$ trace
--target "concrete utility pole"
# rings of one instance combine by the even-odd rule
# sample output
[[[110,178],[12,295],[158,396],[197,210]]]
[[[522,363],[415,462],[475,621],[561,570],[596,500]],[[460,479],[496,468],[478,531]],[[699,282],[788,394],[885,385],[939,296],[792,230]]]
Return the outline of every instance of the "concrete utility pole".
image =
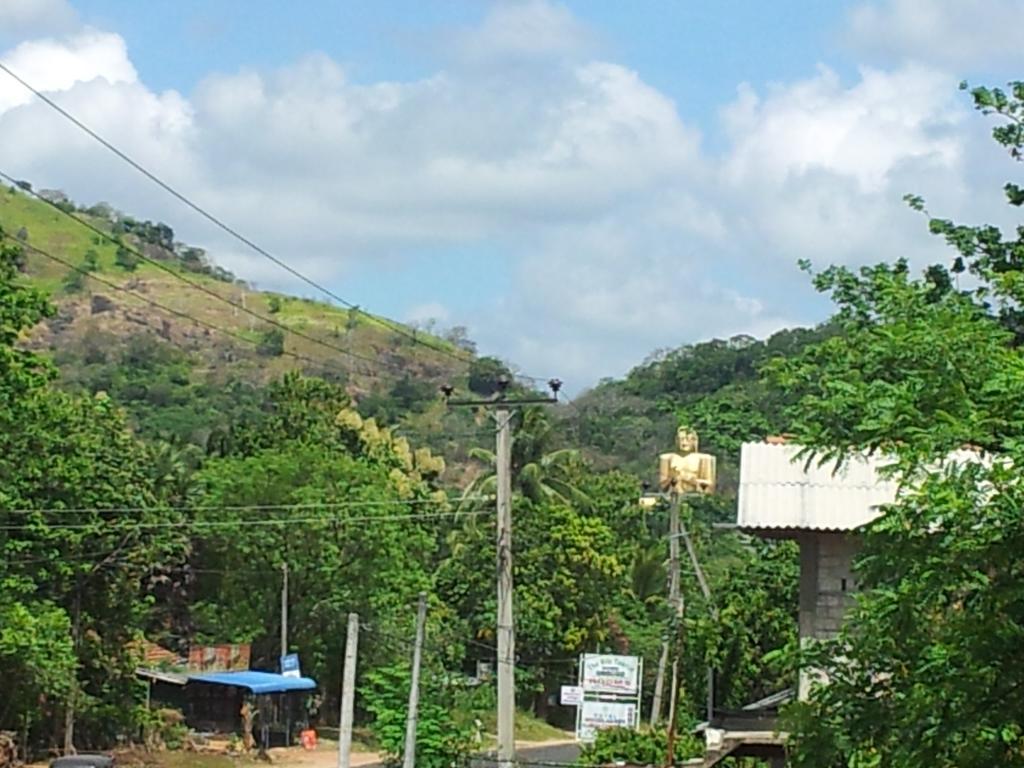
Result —
[[[357,613],[348,613],[348,627],[344,661],[339,730],[338,757],[338,768],[350,768],[352,732],[354,713],[354,700],[359,629],[359,618]]]
[[[673,760],[678,698],[679,672],[684,627],[683,620],[684,605],[680,590],[679,553],[678,538],[683,537],[706,599],[710,602],[710,591],[692,544],[680,520],[680,500],[683,495],[714,493],[717,478],[716,457],[699,452],[699,438],[696,431],[681,425],[676,434],[678,452],[664,453],[659,456],[659,485],[662,492],[653,494],[645,493],[639,503],[648,507],[667,497],[670,501],[670,568],[669,601],[673,609],[673,630],[662,647],[651,718],[652,727],[660,717],[664,684],[664,674],[671,642],[675,643],[669,710],[670,718],[667,761]],[[707,708],[709,721],[713,714],[713,670],[708,671],[708,701]]]
[[[674,492],[669,495],[670,506],[669,529],[669,603],[675,621],[680,621],[683,608],[680,585],[681,583],[678,533],[680,529],[679,514],[679,494]],[[665,675],[671,646],[673,641],[672,637],[666,637],[662,644],[657,673],[650,722],[653,728],[660,720],[662,710]],[[669,711],[671,715],[675,695],[670,700]]]
[[[497,423],[497,445],[496,449],[497,477],[497,682],[498,686],[497,755],[499,768],[511,768],[515,758],[514,731],[515,697],[514,669],[515,655],[515,643],[513,621],[513,599],[511,485],[511,411],[506,407],[498,407],[495,412]]]
[[[497,768],[513,768],[515,761],[515,640],[514,636],[511,463],[512,434],[511,429],[511,407],[556,402],[562,382],[554,378],[548,382],[552,397],[506,400],[506,394],[511,382],[503,375],[497,382],[495,397],[489,400],[450,400],[453,390],[449,385],[441,388],[449,406],[464,405],[493,407],[496,424],[496,433],[497,527],[496,538],[497,560],[497,613],[496,618],[497,650]]]
[[[281,613],[281,647],[280,656],[283,657],[288,654],[288,624],[289,590],[289,571],[287,563],[283,563],[281,567],[282,571]]]
[[[681,591],[680,556],[679,558],[680,505],[679,494],[673,491],[670,495],[669,544],[669,568],[670,572],[669,589],[669,603],[673,613],[673,627],[675,637],[670,637],[669,642],[675,641],[676,651],[672,666],[669,707],[669,722],[675,724],[678,695],[678,669],[680,661],[679,651],[681,644],[680,636],[684,612],[684,602]]]
[[[717,623],[719,614],[715,604],[704,572],[699,560],[695,547],[684,523],[681,522],[679,532],[685,543],[688,554],[704,598],[709,608],[713,622]],[[714,689],[715,679],[714,668],[709,665],[707,672],[707,687],[706,716],[709,723],[714,718]]]
[[[427,603],[427,597],[425,592],[420,592],[419,597],[415,639],[406,727],[405,746],[403,756],[403,768],[415,768],[415,759],[418,711],[419,685],[422,651],[424,640]]]

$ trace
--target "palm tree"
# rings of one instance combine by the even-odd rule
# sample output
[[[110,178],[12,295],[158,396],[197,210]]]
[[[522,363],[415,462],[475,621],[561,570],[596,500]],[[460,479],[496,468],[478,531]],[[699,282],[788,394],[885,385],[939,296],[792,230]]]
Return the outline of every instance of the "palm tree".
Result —
[[[511,475],[513,491],[534,502],[555,501],[587,510],[592,506],[590,498],[578,486],[582,459],[579,451],[572,449],[549,450],[554,436],[554,429],[545,411],[538,407],[531,407],[523,410],[514,431],[511,449]],[[493,451],[474,447],[469,453],[470,457],[485,465],[488,469],[472,481],[465,491],[463,506],[467,506],[470,499],[493,495],[497,488],[496,457]]]
[[[150,448],[149,462],[149,473],[155,483],[163,501],[172,505],[183,503],[192,487],[192,476],[199,461],[200,449],[193,445],[179,445],[162,438]]]
[[[632,565],[631,580],[631,590],[635,598],[646,606],[656,603],[663,597],[666,581],[665,554],[661,542],[645,546],[638,546],[635,552]]]

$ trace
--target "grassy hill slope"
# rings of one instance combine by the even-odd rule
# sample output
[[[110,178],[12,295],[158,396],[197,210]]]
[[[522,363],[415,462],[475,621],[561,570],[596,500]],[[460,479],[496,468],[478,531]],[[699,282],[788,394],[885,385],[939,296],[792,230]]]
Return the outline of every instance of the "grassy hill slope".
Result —
[[[312,300],[257,290],[208,262],[203,251],[173,241],[173,232],[166,225],[139,222],[102,205],[83,210],[49,192],[61,210],[17,188],[0,189],[0,228],[25,245],[24,278],[50,293],[58,313],[33,331],[25,343],[52,354],[66,387],[108,392],[131,411],[141,432],[201,444],[213,429],[234,417],[234,409],[248,407],[251,391],[293,369],[345,384],[354,399],[379,409],[382,400],[417,417],[420,429],[451,427],[435,398],[440,383],[465,383],[468,366],[451,356],[472,357],[447,340],[374,316]],[[246,313],[242,307],[300,334],[287,333]],[[180,275],[238,306],[232,306],[180,280]],[[148,263],[125,251],[119,256],[119,242],[157,263]],[[110,237],[90,231],[85,222]],[[33,247],[67,263],[56,262]],[[155,307],[146,300],[156,301],[168,310]]]

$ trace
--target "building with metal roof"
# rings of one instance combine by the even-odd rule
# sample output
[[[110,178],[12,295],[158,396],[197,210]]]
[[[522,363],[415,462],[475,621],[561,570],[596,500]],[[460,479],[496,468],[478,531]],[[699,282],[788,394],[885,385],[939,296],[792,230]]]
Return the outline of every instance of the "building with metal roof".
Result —
[[[880,514],[880,507],[895,500],[898,484],[882,476],[881,469],[888,461],[876,456],[852,456],[839,467],[833,460],[819,466],[818,461],[798,458],[802,446],[786,443],[743,443],[741,454],[737,526],[747,531],[780,537],[811,531],[851,532],[870,522]]]

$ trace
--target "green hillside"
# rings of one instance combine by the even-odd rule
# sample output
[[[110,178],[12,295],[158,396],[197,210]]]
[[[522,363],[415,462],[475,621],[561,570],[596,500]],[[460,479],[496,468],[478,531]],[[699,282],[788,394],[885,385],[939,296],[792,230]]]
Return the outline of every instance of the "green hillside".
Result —
[[[0,193],[0,227],[25,245],[21,272],[26,281],[47,292],[58,308],[57,314],[33,330],[26,342],[36,351],[48,351],[60,369],[62,385],[72,389],[108,392],[133,415],[140,432],[204,445],[210,433],[246,408],[255,389],[295,369],[343,385],[356,402],[388,421],[398,421],[397,414],[412,416],[418,430],[429,432],[455,418],[458,432],[474,426],[470,419],[444,414],[436,396],[439,384],[466,382],[469,352],[444,339],[365,313],[314,300],[257,290],[214,265],[202,250],[176,242],[168,225],[137,221],[102,204],[81,209],[57,193],[44,193],[52,202],[36,199],[28,191],[11,187]],[[183,281],[196,283],[215,297]]]

